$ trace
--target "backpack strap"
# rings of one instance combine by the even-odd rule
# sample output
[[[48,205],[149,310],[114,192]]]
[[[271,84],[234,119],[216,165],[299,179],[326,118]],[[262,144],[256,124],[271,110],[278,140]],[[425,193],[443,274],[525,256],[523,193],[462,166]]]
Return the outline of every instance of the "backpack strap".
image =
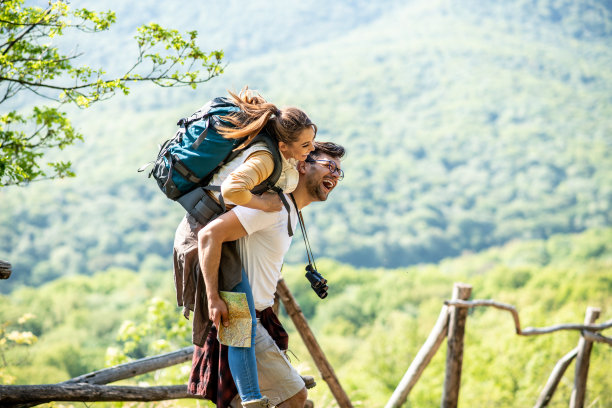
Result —
[[[272,187],[271,189],[274,191],[278,194],[281,201],[287,212],[287,229],[289,237],[292,237],[294,234],[293,230],[291,226],[291,209],[283,191],[278,187]],[[296,207],[296,212],[297,210],[297,205]]]
[[[218,196],[219,204],[222,207],[225,212],[226,206],[222,193],[221,195],[221,187],[219,186],[212,186],[208,185],[204,187],[201,187],[205,190],[207,190],[218,193],[217,198]]]
[[[254,187],[251,191],[254,194],[260,194],[266,191],[271,190],[275,191],[275,185],[279,178],[282,172],[282,161],[281,154],[278,148],[278,140],[265,131],[263,131],[255,137],[251,143],[260,142],[265,143],[267,149],[272,155],[274,165],[274,169],[268,178],[258,185]]]
[[[264,142],[268,150],[272,155],[274,163],[274,168],[270,176],[264,181],[255,187],[250,191],[254,194],[260,194],[266,191],[271,190],[277,193],[287,212],[288,221],[287,223],[288,234],[291,238],[294,234],[291,224],[291,209],[283,191],[275,185],[279,178],[282,172],[282,161],[281,154],[278,148],[278,143],[275,137],[272,136],[264,130],[254,138],[251,143],[260,142]]]

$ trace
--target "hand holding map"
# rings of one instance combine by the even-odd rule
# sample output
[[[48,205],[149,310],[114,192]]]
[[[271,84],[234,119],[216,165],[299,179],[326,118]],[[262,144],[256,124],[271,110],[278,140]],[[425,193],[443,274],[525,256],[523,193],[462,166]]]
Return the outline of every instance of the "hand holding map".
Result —
[[[228,314],[229,326],[220,325],[218,329],[218,339],[221,344],[237,347],[251,347],[251,339],[252,321],[245,293],[220,291],[220,297],[226,302],[228,309]]]

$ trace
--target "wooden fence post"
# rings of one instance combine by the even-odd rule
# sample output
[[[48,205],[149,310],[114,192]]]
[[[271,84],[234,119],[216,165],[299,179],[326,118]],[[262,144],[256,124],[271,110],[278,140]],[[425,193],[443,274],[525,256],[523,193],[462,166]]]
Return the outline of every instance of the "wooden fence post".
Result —
[[[458,404],[458,400],[463,356],[463,343],[468,310],[467,308],[463,308],[452,306],[450,307],[449,326],[447,340],[447,348],[446,369],[441,407],[444,408],[456,408]],[[470,297],[472,288],[469,284],[455,283],[453,290],[453,299],[467,300]]]
[[[570,408],[583,408],[586,394],[586,388],[591,351],[593,342],[582,336],[581,337],[578,344],[578,352],[575,369],[574,387],[572,391],[570,402]],[[601,309],[588,306],[585,316],[584,322],[586,325],[594,323],[600,315]]]
[[[397,408],[404,404],[410,392],[433,357],[446,336],[448,329],[448,306],[443,306],[436,323],[425,342],[415,357],[390,399],[385,406],[385,408]]]
[[[301,310],[283,279],[278,282],[277,289],[281,300],[287,312],[312,356],[315,363],[324,381],[326,381],[340,408],[353,408],[352,403],[338,381],[333,369],[315,338]]]

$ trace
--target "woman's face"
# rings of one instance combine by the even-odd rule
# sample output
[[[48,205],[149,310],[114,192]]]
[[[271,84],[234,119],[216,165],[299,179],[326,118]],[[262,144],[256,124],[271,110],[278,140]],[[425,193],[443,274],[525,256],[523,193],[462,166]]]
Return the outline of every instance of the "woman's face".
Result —
[[[315,135],[313,127],[308,127],[300,132],[296,141],[289,143],[279,142],[279,149],[285,158],[286,159],[294,158],[299,161],[304,161],[310,152],[314,150],[314,143]]]

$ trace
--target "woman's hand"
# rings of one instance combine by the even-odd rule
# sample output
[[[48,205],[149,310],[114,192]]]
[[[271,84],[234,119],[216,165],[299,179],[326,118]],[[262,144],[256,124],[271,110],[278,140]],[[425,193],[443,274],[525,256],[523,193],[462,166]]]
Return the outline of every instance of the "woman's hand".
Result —
[[[274,192],[266,192],[260,195],[256,195],[252,194],[250,199],[248,203],[242,205],[249,208],[260,210],[266,212],[278,212],[283,208],[283,204],[278,194]]]
[[[266,192],[260,195],[261,200],[262,198],[263,206],[262,210],[266,212],[276,212],[280,211],[283,207],[283,205],[278,193],[270,192]]]

